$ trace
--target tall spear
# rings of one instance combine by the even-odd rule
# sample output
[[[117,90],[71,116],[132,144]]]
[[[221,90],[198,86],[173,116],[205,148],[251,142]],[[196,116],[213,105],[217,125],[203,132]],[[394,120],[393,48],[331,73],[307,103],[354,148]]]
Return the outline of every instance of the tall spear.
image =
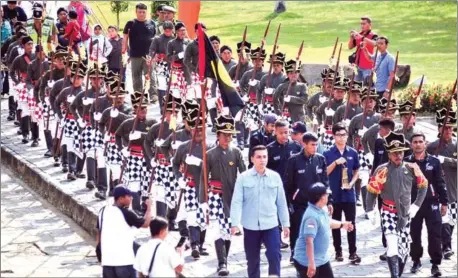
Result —
[[[421,94],[421,92],[424,80],[424,75],[422,75],[422,76],[419,87],[416,94],[415,95],[413,101],[413,105],[415,108],[416,101],[417,103],[417,99]],[[409,123],[413,114],[414,109],[411,109],[409,113],[407,123]],[[407,129],[407,125],[404,125],[403,129],[403,133],[404,135]]]
[[[355,72],[353,72],[351,81],[349,87],[349,91],[348,93],[346,107],[343,119],[344,123],[347,118],[350,104],[350,94],[351,94],[354,83],[355,76]]]
[[[335,73],[333,79],[332,88],[331,92],[332,92],[330,97],[328,101],[327,109],[329,109],[331,105],[332,97],[332,95],[334,91],[335,84],[337,77],[337,76],[339,69],[340,59],[342,48],[342,42],[340,45],[337,62],[336,63]],[[324,127],[326,128],[328,125],[328,118],[329,117],[325,116],[325,120]],[[343,77],[344,76],[340,77],[343,78]]]
[[[278,40],[281,26],[281,22],[278,26],[275,41],[273,47],[270,61],[270,65],[268,75],[266,81],[265,89],[266,88],[270,88],[272,78],[273,62],[275,61],[276,57],[276,52],[278,48]],[[263,105],[265,102],[265,93],[263,90],[262,95],[263,95],[262,100]]]
[[[394,74],[392,80],[391,79],[391,84],[390,89],[388,93],[388,97],[387,108],[385,112],[384,117],[386,117],[388,113],[393,91],[395,82],[395,78],[398,64],[399,52],[398,50],[397,53],[395,61]]]
[[[439,143],[435,151],[435,154],[438,155],[441,148],[444,143],[445,143],[443,138],[445,130],[446,125],[448,120],[452,104],[453,99],[456,94],[457,82],[457,80],[456,79],[447,104],[447,108],[445,117],[440,135],[439,139]]]
[[[295,69],[293,70],[295,71],[298,69],[296,68],[298,65],[302,51],[303,50],[304,40],[303,40],[300,45],[298,53],[296,57]],[[288,113],[289,113],[287,106],[285,105],[285,101],[283,101],[282,110],[284,115]],[[288,87],[287,88],[286,95],[284,96],[288,96],[292,87],[292,81],[289,81]]]
[[[241,47],[241,54],[239,56],[239,60],[237,64],[236,69],[234,81],[237,82],[238,82],[239,78],[241,64],[241,60],[244,52],[245,45],[247,32],[247,26],[245,26]]]

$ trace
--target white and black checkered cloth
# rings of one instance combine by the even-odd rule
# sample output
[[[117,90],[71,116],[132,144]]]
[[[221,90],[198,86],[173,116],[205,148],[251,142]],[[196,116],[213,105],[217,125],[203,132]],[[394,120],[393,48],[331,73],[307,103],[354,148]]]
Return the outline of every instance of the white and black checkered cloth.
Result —
[[[165,201],[169,208],[172,209],[176,207],[178,198],[177,191],[177,187],[178,185],[173,173],[173,168],[171,164],[169,165],[160,164],[157,161],[158,165],[155,168],[155,180],[157,186],[163,186],[165,193]]]
[[[143,156],[133,155],[132,154],[127,157],[126,166],[123,175],[123,183],[127,185],[129,189],[135,192],[141,191],[142,197],[148,197],[148,191],[147,193],[149,178],[150,178],[149,173],[147,166],[146,161]]]
[[[75,138],[75,135],[78,131],[78,127],[77,122],[73,119],[65,118],[63,128],[64,132],[63,136],[66,137],[73,139]]]
[[[263,108],[262,110],[264,115],[271,114],[275,114],[275,110],[273,105],[274,104],[266,101],[264,105],[263,104]]]
[[[448,213],[450,217],[449,225],[455,226],[457,222],[457,202],[452,202],[448,204]]]
[[[358,170],[371,170],[372,168],[372,162],[370,157],[367,152],[366,154],[363,149],[359,150],[358,151],[359,162],[360,164],[360,169]]]
[[[199,207],[198,199],[196,194],[196,190],[195,187],[192,187],[187,185],[185,189],[184,196],[184,202],[186,211],[188,212],[192,211],[196,211]]]
[[[156,64],[155,68],[155,72],[157,79],[164,78],[163,81],[165,78],[165,88],[163,87],[159,87],[162,84],[158,84],[158,88],[158,89],[163,90],[167,90],[167,85],[169,84],[171,71],[170,70],[167,62],[165,61],[158,61]]]
[[[215,193],[210,190],[208,194],[208,209],[209,219],[213,221],[218,221],[218,225],[221,238],[228,240],[230,239],[231,219],[225,216],[224,211],[224,206],[222,198],[222,193]],[[205,213],[201,208],[197,219],[199,226],[203,229],[207,229],[206,217]]]
[[[98,147],[103,146],[103,143],[104,144],[102,139],[101,134],[98,130],[96,130],[91,126],[87,126],[75,134],[74,146],[75,150],[79,151],[80,149],[80,143],[81,145],[81,152],[86,155],[89,151],[93,150]]]
[[[257,104],[249,102],[247,102],[246,105],[244,117],[244,122],[247,123],[252,119],[255,124],[259,124],[261,117],[258,106]]]
[[[43,111],[43,117],[50,117],[50,120],[53,120],[55,118],[55,114],[51,107],[51,105],[49,105],[45,102],[47,101],[43,101],[42,103]]]
[[[118,150],[117,145],[113,142],[108,142],[107,147],[107,151],[106,162],[108,166],[120,166],[122,163],[122,156],[120,152]]]
[[[412,242],[410,234],[410,218],[404,227],[398,231],[396,229],[397,227],[398,215],[395,213],[382,208],[381,211],[381,218],[382,230],[385,235],[389,234],[393,234],[397,236],[398,242],[398,254],[400,258],[404,261],[409,254],[410,248],[410,243]]]

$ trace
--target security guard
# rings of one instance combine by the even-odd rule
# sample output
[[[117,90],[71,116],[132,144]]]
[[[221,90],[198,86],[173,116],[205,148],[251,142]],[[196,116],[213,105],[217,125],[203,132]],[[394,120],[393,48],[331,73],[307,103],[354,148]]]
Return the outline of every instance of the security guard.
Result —
[[[293,263],[292,259],[294,255],[294,250],[300,227],[302,216],[306,209],[308,204],[308,198],[307,193],[309,188],[316,183],[322,183],[328,187],[328,177],[326,171],[326,164],[324,156],[318,153],[317,154],[318,138],[315,134],[309,132],[304,134],[302,138],[304,146],[303,151],[293,155],[287,162],[285,182],[285,190],[287,201],[289,206],[291,226],[290,231],[290,236],[291,252],[290,263]],[[332,200],[331,195],[328,200]]]
[[[428,238],[428,252],[430,256],[432,265],[431,273],[434,277],[438,277],[442,275],[438,267],[441,263],[442,258],[441,237],[441,226],[442,220],[441,215],[444,216],[447,211],[447,203],[448,203],[444,177],[441,168],[440,162],[438,158],[432,156],[426,152],[426,139],[424,133],[414,133],[411,138],[411,147],[414,153],[406,158],[405,161],[418,164],[421,170],[429,183],[426,196],[418,212],[412,220],[411,225],[411,235],[412,241],[410,254],[413,261],[413,265],[411,269],[411,273],[417,273],[420,269],[422,265],[420,260],[423,253],[423,249],[421,240],[423,221],[424,220],[427,228]],[[411,199],[414,200],[417,194],[417,188],[412,186],[412,194]]]
[[[446,114],[446,109],[442,109],[436,112],[436,123],[438,124],[439,132],[443,137],[429,144],[426,151],[430,154],[438,155],[445,176],[448,198],[448,208],[447,215],[442,218],[442,246],[444,259],[449,259],[455,253],[451,250],[452,246],[451,243],[454,226],[456,225],[457,213],[457,146],[453,131],[456,126],[456,112],[450,111],[448,119],[444,125]],[[445,128],[444,133],[441,130]]]
[[[252,151],[251,151],[254,147],[258,145],[262,145],[266,146],[275,140],[274,134],[273,134],[275,127],[275,123],[278,117],[274,114],[267,114],[265,115],[264,116],[264,123],[263,127],[259,130],[254,131],[250,134],[249,151],[249,156],[247,157],[251,157]],[[248,167],[248,168],[252,168],[253,164],[250,160]]]

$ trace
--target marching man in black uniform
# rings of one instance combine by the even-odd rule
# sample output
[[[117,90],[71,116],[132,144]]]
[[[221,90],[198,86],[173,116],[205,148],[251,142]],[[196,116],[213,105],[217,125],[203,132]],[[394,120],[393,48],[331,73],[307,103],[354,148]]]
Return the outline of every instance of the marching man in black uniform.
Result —
[[[399,133],[403,133],[406,139],[410,142],[411,140],[412,135],[415,133],[421,132],[415,125],[416,117],[416,113],[414,110],[411,114],[411,110],[415,109],[414,104],[410,101],[406,101],[406,102],[399,104],[399,112],[402,124],[402,128],[396,129],[395,132]]]
[[[172,78],[170,90],[178,90],[183,98],[186,98],[186,94],[187,84],[190,84],[191,80],[190,73],[188,69],[184,64],[184,55],[187,45],[191,42],[186,37],[186,27],[183,23],[179,22],[175,26],[176,37],[168,42],[167,47],[167,59],[171,65],[171,78]]]
[[[237,43],[237,51],[239,58],[237,65],[232,66],[229,70],[229,75],[234,84],[234,86],[240,93],[240,81],[244,73],[252,69],[253,67],[251,63],[250,64],[251,43],[247,41],[243,42],[245,43],[241,42]],[[242,47],[242,43],[243,45],[243,50]]]
[[[268,74],[264,75],[261,79],[257,97],[257,102],[263,104],[259,106],[261,114],[275,113],[274,104],[274,98],[275,90],[285,81],[286,77],[283,71],[285,60],[285,54],[280,52],[279,52],[274,55],[270,55],[269,63],[273,63],[273,71],[270,75]]]
[[[310,120],[313,120],[313,125],[319,125],[316,117],[316,111],[322,103],[328,100],[332,92],[332,86],[333,76],[335,72],[330,68],[326,68],[321,71],[322,85],[322,91],[315,93],[308,101],[306,106],[307,114]]]
[[[425,199],[416,215],[412,220],[411,225],[411,236],[412,240],[410,253],[413,263],[411,270],[412,273],[417,273],[421,267],[421,258],[423,254],[422,239],[421,241],[423,222],[426,224],[428,237],[428,252],[430,256],[432,265],[431,273],[434,277],[438,277],[442,275],[438,267],[441,263],[442,258],[441,237],[441,230],[442,216],[446,215],[448,203],[444,177],[442,171],[439,159],[430,155],[426,151],[426,139],[424,134],[420,133],[414,133],[411,138],[411,147],[414,153],[405,159],[404,161],[418,164],[421,170],[429,183]],[[414,186],[412,189],[412,201],[416,196],[417,190]]]
[[[203,200],[204,190],[203,186],[200,187],[200,200],[205,203],[201,204],[205,212],[207,207],[210,220],[215,220],[209,225],[218,227],[219,232],[215,241],[215,247],[218,263],[217,272],[219,276],[226,276],[230,273],[227,268],[227,259],[231,243],[231,232],[230,207],[235,184],[238,174],[244,172],[246,168],[241,151],[237,148],[231,146],[232,137],[236,132],[234,119],[229,116],[221,116],[216,119],[217,136],[218,144],[213,148],[207,151],[208,200]],[[204,221],[201,225],[207,225]]]
[[[351,81],[348,85],[348,90],[347,92],[349,96],[345,103],[338,107],[333,116],[332,123],[336,124],[340,122],[343,122],[347,128],[348,128],[352,119],[357,115],[363,112],[360,104],[362,91],[363,91],[362,82],[354,81],[351,89]],[[347,102],[349,103],[347,108]]]
[[[437,155],[444,173],[448,197],[448,202],[447,213],[442,219],[442,229],[441,234],[442,240],[442,248],[444,259],[449,259],[454,254],[452,250],[452,237],[457,218],[457,147],[456,140],[453,133],[457,123],[456,116],[456,112],[450,111],[448,119],[446,121],[446,109],[442,109],[436,112],[436,123],[438,124],[439,134],[443,134],[443,137],[429,144],[427,148],[428,154]]]
[[[410,238],[410,231],[411,219],[413,219],[420,208],[427,193],[428,182],[417,163],[403,162],[404,151],[409,150],[406,146],[406,142],[403,135],[391,132],[385,139],[385,145],[389,158],[389,162],[381,165],[375,170],[373,175],[370,180],[368,187],[367,206],[368,215],[374,225],[376,222],[374,207],[377,196],[380,194],[383,200],[381,212],[382,230],[385,235],[387,243],[387,260],[391,275],[391,277],[401,277],[409,252],[411,239]],[[410,197],[414,186],[418,188],[416,198],[411,204]]]

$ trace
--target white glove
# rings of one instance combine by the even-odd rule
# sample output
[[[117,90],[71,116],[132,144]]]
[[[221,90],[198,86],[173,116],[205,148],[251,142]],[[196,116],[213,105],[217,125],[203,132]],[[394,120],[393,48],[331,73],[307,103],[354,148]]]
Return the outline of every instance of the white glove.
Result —
[[[274,89],[272,88],[265,88],[264,92],[265,92],[266,95],[272,95],[274,93]]]
[[[111,136],[107,134],[105,134],[104,138],[104,142],[109,142],[111,140]]]
[[[314,115],[312,123],[314,125],[318,125],[319,123],[315,115]]]
[[[76,96],[70,95],[68,96],[67,97],[67,101],[68,103],[72,103],[74,101],[75,97]]]
[[[119,110],[116,108],[112,108],[110,111],[110,117],[112,118],[116,118],[119,114]]]
[[[150,164],[152,168],[156,168],[157,166],[157,164],[154,158],[152,159],[151,160]]]
[[[368,129],[365,127],[362,128],[364,129],[360,129],[358,130],[358,134],[360,137],[364,137],[363,136]]]
[[[97,122],[101,120],[102,116],[102,113],[98,112],[95,112],[93,115],[95,121],[97,121]]]
[[[178,180],[178,184],[180,189],[184,189],[186,188],[186,184],[187,184],[183,177],[180,177]]]
[[[236,115],[234,120],[237,122],[240,122],[242,118],[242,114],[243,110],[242,108]]]
[[[437,157],[442,165],[443,162],[444,164],[445,158],[446,157],[439,155],[437,156]]]
[[[171,146],[173,150],[177,150],[178,148],[183,142],[179,141],[175,141],[175,142],[171,144]]]
[[[47,85],[49,88],[53,88],[53,87],[55,83],[55,81],[51,80],[50,79],[47,83]]]
[[[239,81],[235,81],[234,83],[233,81],[233,85],[235,88],[239,88],[240,85]]]
[[[373,210],[369,212],[367,212],[367,215],[371,223],[371,224],[375,226],[377,223],[377,217],[376,212],[377,211]]]
[[[207,107],[208,109],[212,109],[216,108],[216,103],[217,99],[216,97],[214,98],[208,98],[207,101]]]
[[[130,153],[127,147],[125,147],[121,150],[121,154],[126,158],[129,157]]]
[[[184,52],[183,51],[179,53],[178,52],[178,57],[179,59],[183,59],[184,57]]]
[[[258,125],[253,122],[255,121],[251,122],[250,122],[248,126],[248,128],[250,131],[254,131],[258,129],[259,127]]]
[[[249,101],[249,97],[246,95],[245,94],[242,98],[242,99],[244,102],[248,102]]]
[[[172,89],[171,92],[172,92],[172,96],[175,98],[181,98],[181,95],[180,90],[176,89]]]
[[[255,86],[260,83],[259,82],[259,81],[255,79],[253,79],[248,82],[249,86]]]
[[[96,99],[92,98],[83,98],[83,99],[82,101],[84,106],[86,106],[91,105],[94,101]]]
[[[287,95],[289,96],[285,96],[284,99],[285,102],[289,103],[291,99],[291,96]]]
[[[319,97],[319,101],[321,104],[327,101],[329,99],[327,97],[322,95],[322,96]]]
[[[344,125],[347,127],[349,127],[351,120],[350,119],[346,119],[344,120],[343,121]]]
[[[164,139],[158,139],[156,140],[155,141],[155,146],[157,147],[161,147],[165,141]]]
[[[263,105],[262,104],[258,104],[258,109],[261,114],[263,114]]]
[[[191,165],[200,166],[200,165],[202,161],[201,159],[192,155],[187,155],[187,156],[185,160],[186,164]]]
[[[229,115],[230,113],[229,107],[223,107],[221,112],[223,116],[224,115]]]
[[[209,207],[207,203],[205,202],[206,203],[202,203],[199,205],[204,212],[207,212],[209,209]]]
[[[325,108],[325,115],[329,117],[330,117],[334,116],[335,112],[333,109],[329,108]]]
[[[135,132],[131,132],[129,135],[129,140],[132,141],[137,140],[141,138],[141,132],[139,131],[133,131]]]
[[[413,204],[412,203],[409,209],[409,215],[411,219],[414,218],[417,213],[419,209],[419,207],[417,205]]]
[[[81,118],[80,117],[77,121],[80,128],[85,128],[86,126],[86,125],[85,121]]]
[[[50,106],[50,102],[49,97],[45,97],[44,100],[47,105]]]

